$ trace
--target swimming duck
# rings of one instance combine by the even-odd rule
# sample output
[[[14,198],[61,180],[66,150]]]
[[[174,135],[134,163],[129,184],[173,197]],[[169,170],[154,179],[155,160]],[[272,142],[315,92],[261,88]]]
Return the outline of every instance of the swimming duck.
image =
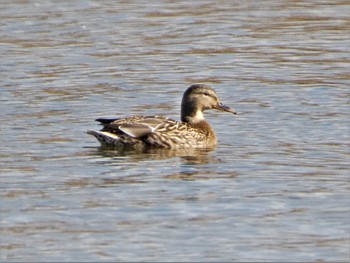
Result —
[[[91,130],[87,131],[88,134],[95,136],[100,143],[102,147],[111,147],[119,149],[134,149],[157,148],[175,149],[198,148],[212,148],[216,146],[217,142],[216,136],[214,131],[208,122],[204,119],[203,112],[206,110],[214,109],[231,113],[236,114],[234,110],[227,106],[221,103],[214,89],[207,85],[201,84],[194,84],[187,89],[184,94],[181,105],[181,121],[177,121],[166,117],[158,116],[136,116],[114,119],[110,119],[100,118],[95,120],[103,124],[103,129],[99,131]]]

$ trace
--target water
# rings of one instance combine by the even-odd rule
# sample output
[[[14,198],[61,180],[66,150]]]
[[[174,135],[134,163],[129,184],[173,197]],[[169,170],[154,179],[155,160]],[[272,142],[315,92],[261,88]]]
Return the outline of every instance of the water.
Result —
[[[1,207],[1,261],[311,261],[348,261],[350,257],[349,138],[349,48],[350,44],[349,5],[343,1],[194,1],[10,1],[0,2],[1,28],[1,110]],[[99,128],[93,120],[98,117],[121,116],[136,114],[161,114],[178,119],[181,96],[185,88],[196,82],[210,84],[216,89],[223,102],[239,111],[237,116],[210,111],[205,115],[216,131],[219,143],[213,152],[180,153],[157,151],[146,154],[129,153],[119,154],[113,151],[101,151],[96,140],[86,134],[86,130]]]

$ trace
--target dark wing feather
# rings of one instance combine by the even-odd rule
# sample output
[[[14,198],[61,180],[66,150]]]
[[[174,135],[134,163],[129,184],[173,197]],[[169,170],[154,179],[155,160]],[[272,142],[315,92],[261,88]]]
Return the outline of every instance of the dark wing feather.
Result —
[[[99,118],[94,121],[96,121],[100,122],[102,124],[109,124],[113,122],[118,120],[118,118]]]

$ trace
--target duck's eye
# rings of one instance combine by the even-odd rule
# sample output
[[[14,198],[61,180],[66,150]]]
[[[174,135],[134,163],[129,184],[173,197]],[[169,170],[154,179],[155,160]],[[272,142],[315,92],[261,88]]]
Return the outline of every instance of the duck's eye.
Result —
[[[209,96],[210,96],[209,92],[204,92],[204,95]]]

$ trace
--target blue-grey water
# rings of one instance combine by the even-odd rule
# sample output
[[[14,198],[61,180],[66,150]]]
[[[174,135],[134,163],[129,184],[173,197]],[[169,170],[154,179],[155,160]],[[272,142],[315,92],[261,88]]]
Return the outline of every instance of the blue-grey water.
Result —
[[[167,261],[226,262],[230,261],[309,262],[350,261],[350,186],[349,181],[350,87],[350,4],[344,0],[276,1],[143,1],[95,1],[1,0],[0,5],[1,24],[0,47],[0,124],[1,133],[0,222],[0,261]],[[217,112],[207,112],[206,116],[218,135],[218,147],[212,152],[181,152],[121,153],[99,149],[97,140],[85,133],[89,129],[99,129],[94,119],[98,117],[159,114],[178,119],[181,98],[185,88],[194,83],[206,83],[214,87],[224,103],[236,109],[238,116]]]

